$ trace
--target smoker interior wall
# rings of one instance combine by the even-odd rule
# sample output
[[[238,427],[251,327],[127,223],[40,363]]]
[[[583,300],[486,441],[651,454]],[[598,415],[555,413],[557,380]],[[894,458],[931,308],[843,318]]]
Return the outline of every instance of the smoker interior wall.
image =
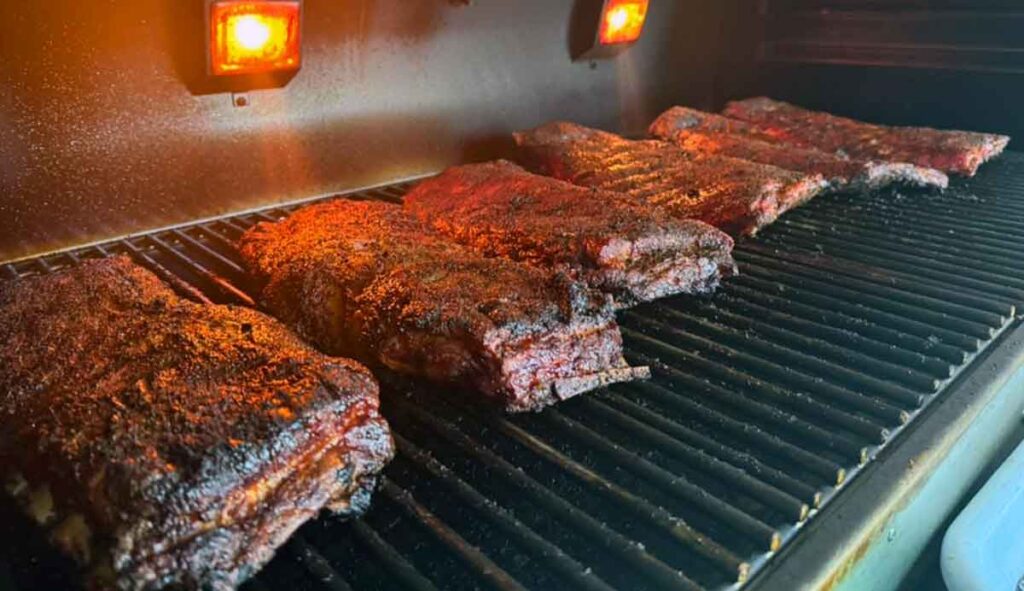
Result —
[[[1024,115],[1018,104],[1024,92],[1024,3],[1017,0],[763,0],[759,10],[741,0],[746,9],[734,8],[729,21],[734,39],[749,40],[730,49],[734,77],[724,79],[717,102],[746,95],[764,94],[826,110],[883,123],[928,125],[1001,132],[1024,138]]]
[[[573,63],[569,56],[568,32],[575,2],[568,0],[453,0],[305,0],[304,66],[285,89],[250,92],[248,107],[234,107],[228,93],[212,93],[203,78],[202,0],[156,0],[114,1],[49,0],[45,2],[0,2],[0,241],[0,260],[232,211],[433,172],[453,163],[490,157],[508,147],[508,131],[560,117],[627,132],[638,132],[662,109],[675,102],[710,106],[715,55],[722,23],[717,0],[653,1],[644,39],[622,56],[597,63]]]

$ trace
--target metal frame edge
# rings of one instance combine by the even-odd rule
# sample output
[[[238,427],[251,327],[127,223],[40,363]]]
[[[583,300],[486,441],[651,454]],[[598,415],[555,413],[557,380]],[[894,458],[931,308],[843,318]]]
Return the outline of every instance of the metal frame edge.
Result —
[[[1021,426],[1024,409],[1024,324],[1018,322],[953,384],[942,400],[935,403],[907,430],[902,441],[887,447],[807,526],[807,530],[751,580],[747,588],[756,590],[793,589],[845,590],[850,589],[895,589],[936,532],[945,524],[989,463]]]

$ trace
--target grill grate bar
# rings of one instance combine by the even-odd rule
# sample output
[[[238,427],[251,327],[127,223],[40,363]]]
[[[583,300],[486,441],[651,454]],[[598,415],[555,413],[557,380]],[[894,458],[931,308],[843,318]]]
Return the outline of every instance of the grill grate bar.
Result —
[[[678,395],[657,383],[644,383],[625,387],[626,391],[637,391],[673,408],[689,413],[718,428],[727,429],[735,436],[747,439],[765,452],[774,452],[785,459],[816,473],[828,481],[838,485],[845,480],[846,470],[837,462],[812,452],[790,441],[789,433],[795,433],[799,439],[805,435],[799,427],[786,428],[787,418],[783,418],[780,433],[770,434],[756,423],[776,423],[776,421],[758,417],[756,422],[737,420],[725,413],[698,403],[689,396]],[[728,390],[683,373],[654,366],[656,371],[668,373],[666,382],[683,390],[707,391],[715,399],[731,399],[732,395]],[[657,363],[655,359],[637,353],[635,360],[650,365]]]
[[[749,476],[745,472],[702,451],[691,447],[631,417],[597,401],[589,398],[581,400],[580,405],[591,414],[597,416],[618,427],[624,432],[648,442],[653,448],[666,453],[675,460],[679,460],[704,473],[712,476],[785,513],[788,518],[797,522],[805,520],[809,512],[809,506],[799,499],[775,487]],[[560,420],[564,419],[555,413],[554,418]],[[578,426],[581,421],[575,421]]]
[[[924,232],[915,227],[900,228],[900,236],[897,240],[900,248],[918,246],[923,248],[940,249],[968,259],[976,258],[997,265],[1004,265],[1010,268],[1015,268],[1017,252],[1006,247],[1005,242],[985,239],[974,239],[970,241],[970,250],[963,248],[963,241],[954,235]],[[837,217],[826,211],[819,211],[811,218],[807,216],[785,220],[782,227],[799,227],[813,231],[845,237],[854,236],[861,236],[883,241],[890,237],[891,227],[887,230],[885,221],[871,218],[855,218]],[[911,271],[910,276],[917,272]]]
[[[726,288],[717,297],[718,304],[713,310],[722,312],[721,318],[738,327],[748,324],[747,320],[752,319],[749,323],[751,327],[760,327],[772,337],[805,351],[820,349],[823,356],[828,356],[837,363],[848,362],[855,368],[865,371],[876,372],[888,378],[923,389],[936,388],[939,381],[951,377],[953,370],[952,364],[877,341],[849,331],[799,318],[785,312],[783,307],[765,307],[771,301],[756,297],[753,302],[735,295],[743,295],[743,288]],[[696,312],[704,311],[698,308]]]
[[[630,325],[638,325],[648,333],[662,338],[657,341],[634,332],[631,328],[625,328],[631,338],[655,349],[664,369],[678,372],[680,368],[701,370],[716,378],[739,385],[748,392],[756,392],[758,399],[768,400],[792,411],[784,412],[778,408],[750,400],[745,394],[731,399],[733,403],[751,412],[779,421],[799,423],[806,435],[812,436],[830,447],[847,453],[860,454],[864,440],[883,440],[888,431],[859,416],[820,402],[804,392],[780,388],[746,372],[738,371],[737,366],[779,374],[785,379],[801,382],[807,378],[783,366],[774,365],[708,339],[682,332],[647,319],[630,317]],[[808,416],[823,420],[856,434],[855,438],[835,435],[800,417]],[[703,350],[699,356],[682,349],[683,347]],[[720,363],[725,360],[733,359],[736,365]]]
[[[211,223],[196,226],[197,230],[210,239],[219,244],[220,248],[224,249],[225,253],[231,252],[233,253],[235,249],[234,242],[227,237],[221,232],[215,229]],[[241,264],[237,266],[241,268]]]
[[[239,216],[239,218],[217,220],[219,223],[237,233],[239,236],[247,230],[250,226],[256,225],[252,222],[245,222],[243,218]],[[244,226],[240,224],[240,222],[245,224]],[[232,249],[234,247],[232,241]]]
[[[946,211],[934,211],[929,213],[942,215],[942,217],[954,217],[968,215],[983,220],[989,220],[998,223],[1010,224],[1014,227],[1023,227],[1018,217],[1024,209],[1021,202],[1014,203],[1010,200],[999,199],[1003,196],[989,196],[980,198],[976,195],[971,196],[980,199],[984,199],[983,207],[979,208],[974,202],[967,202],[954,196],[952,199],[942,200],[940,195],[937,204]],[[987,189],[982,185],[975,185],[973,189]]]
[[[997,187],[986,187],[986,180],[981,177],[993,174],[1005,178],[1007,170],[995,171],[1000,165],[988,166],[984,174],[970,179],[957,179],[951,190],[936,192],[903,191],[896,187],[866,195],[859,205],[878,203],[908,210],[916,206],[923,208],[928,214],[942,218],[958,218],[964,211],[982,216],[997,210],[1011,212],[1024,204],[1019,186],[1004,183],[1002,178]],[[852,195],[846,197],[846,201],[857,201]],[[1020,175],[1020,169],[1012,173]],[[1019,159],[1019,153],[1012,156]]]
[[[865,317],[858,317],[848,310],[844,312],[828,308],[831,299],[824,297],[798,298],[796,294],[792,297],[779,297],[773,293],[788,295],[775,289],[775,285],[751,276],[736,278],[720,290],[722,297],[742,301],[736,306],[751,306],[761,314],[769,314],[791,323],[805,334],[820,337],[835,343],[851,340],[863,346],[861,350],[885,357],[891,357],[909,365],[919,364],[939,377],[950,377],[956,365],[964,362],[967,354],[963,350],[877,324]]]
[[[591,541],[602,545],[615,552],[636,570],[648,578],[666,587],[683,586],[695,587],[694,583],[681,573],[645,551],[638,543],[627,538],[568,502],[533,479],[522,470],[474,440],[445,420],[436,416],[396,396],[395,401],[404,413],[429,426],[434,432],[476,458],[500,476],[530,496],[533,503],[545,509],[550,515],[583,534]],[[728,552],[712,552],[712,547],[698,547],[696,551],[707,550],[709,559],[716,560],[739,580],[743,579],[749,571],[749,565]],[[640,500],[630,493],[614,489],[615,493],[621,492],[619,499],[623,507],[637,515],[648,516],[657,523],[665,513]]]
[[[743,561],[733,553],[694,529],[677,516],[662,508],[644,500],[556,450],[525,430],[503,419],[497,419],[497,428],[503,433],[594,490],[621,501],[633,509],[638,516],[647,520],[659,527],[669,536],[684,546],[738,574],[742,572]],[[769,545],[775,542],[776,534],[771,528],[739,513],[730,512],[728,508],[723,509],[733,521],[731,525],[757,541],[765,541]],[[674,490],[671,481],[655,470],[648,472],[645,468],[654,466],[646,465],[640,469],[641,476]],[[692,500],[692,491],[684,490],[681,494],[686,500]],[[625,456],[630,460],[629,454],[623,453],[619,457]]]
[[[391,186],[388,186],[365,192],[364,195],[370,198],[376,198],[396,203],[400,203],[404,196],[407,190],[399,189]]]
[[[937,230],[929,232],[927,228],[898,224],[901,236],[895,241],[902,247],[907,246],[922,249],[932,248],[967,258],[975,257],[993,264],[1017,270],[1014,257],[1015,250],[1007,246],[1005,241],[982,237],[975,237],[968,239],[969,248],[965,247],[965,239],[961,238],[959,232],[941,232]],[[805,228],[810,231],[833,233],[840,236],[857,235],[876,238],[884,242],[887,231],[891,232],[893,224],[866,217],[842,218],[834,216],[827,212],[815,213],[814,218],[805,216],[787,221],[784,225]]]
[[[417,591],[436,591],[436,587],[401,555],[396,549],[387,542],[371,527],[362,520],[355,520],[352,524],[352,533],[358,539],[386,566],[387,572],[397,578],[404,587]]]
[[[690,503],[719,518],[723,522],[757,543],[763,545],[765,550],[777,550],[781,540],[780,533],[770,526],[734,507],[715,498],[680,475],[674,475],[650,462],[633,454],[581,424],[566,417],[557,411],[543,414],[544,419],[554,423],[612,458],[622,466],[673,495]],[[503,418],[494,418],[493,423],[503,432],[579,479],[606,489],[614,486],[606,479],[552,447],[547,443],[525,429]],[[676,532],[681,528],[688,530],[685,535],[701,544],[710,542],[676,517]]]
[[[750,247],[761,252],[770,252],[782,259],[806,266],[823,268],[835,271],[846,276],[857,275],[888,288],[895,288],[907,293],[930,298],[932,302],[948,308],[955,313],[980,322],[998,325],[1015,314],[1015,304],[1024,293],[1017,290],[1000,286],[995,291],[992,285],[966,276],[945,271],[936,271],[917,265],[904,264],[889,258],[864,253],[850,244],[833,254],[818,239],[783,231],[764,239],[765,244],[759,249]],[[1003,297],[983,297],[978,295],[978,289],[1002,292]],[[786,243],[789,250],[783,253],[767,246]],[[804,248],[809,254],[793,251],[794,246]],[[909,272],[917,273],[916,279],[906,279]],[[955,285],[957,290],[950,289],[949,285]]]
[[[1015,179],[1011,178],[1013,174],[1019,174],[1021,170],[1007,170],[1005,158],[1002,162],[997,161],[987,168],[999,167],[1003,169],[995,176],[999,179],[993,183],[990,169],[983,175],[974,177],[964,183],[966,191],[963,195],[955,194],[950,196],[951,198],[964,201],[971,204],[979,204],[988,207],[994,204],[993,198],[998,197],[998,204],[1008,211],[1016,211],[1024,209],[1024,199],[1021,199],[1021,194],[1024,190],[1024,185]]]
[[[955,305],[922,296],[911,297],[892,289],[892,298],[882,295],[884,290],[879,286],[845,277],[823,270],[805,267],[791,257],[782,256],[785,260],[771,258],[765,254],[744,248],[738,254],[738,258],[747,264],[748,269],[755,268],[764,272],[781,273],[783,277],[800,283],[804,286],[814,286],[822,291],[837,293],[854,301],[859,300],[869,304],[874,308],[904,315],[938,327],[948,327],[948,330],[979,339],[990,339],[1003,320],[995,315],[985,320],[964,318],[965,312]]]
[[[154,271],[159,277],[167,282],[183,296],[205,304],[213,303],[204,293],[158,262],[149,254],[135,245],[128,238],[117,242],[119,246],[123,247],[136,262]]]
[[[480,512],[486,518],[508,535],[534,551],[538,559],[546,563],[577,587],[583,589],[610,591],[611,587],[579,563],[567,555],[559,548],[537,534],[503,508],[483,496],[474,488],[455,475],[452,471],[425,452],[400,435],[396,435],[400,453],[444,482],[465,502]]]
[[[646,423],[678,441],[689,445],[724,461],[809,504],[813,507],[819,506],[821,501],[821,491],[766,464],[754,457],[723,444],[664,417],[632,402],[618,393],[608,389],[582,401],[588,406],[597,406],[612,408],[637,420]]]
[[[209,247],[187,233],[179,229],[175,229],[170,232],[181,241],[211,257],[240,275],[245,273],[245,269],[235,261],[225,256],[221,253]]]
[[[968,238],[985,238],[1002,241],[1003,245],[1017,247],[1024,246],[1024,237],[1009,229],[996,227],[986,224],[981,224],[971,221],[976,213],[964,213],[959,216],[935,216],[930,212],[912,209],[901,204],[897,208],[883,201],[876,200],[866,204],[859,210],[851,208],[849,213],[854,216],[883,216],[897,227],[908,226],[948,233],[952,230],[955,234]]]
[[[251,214],[251,217],[256,217],[264,221],[275,223],[281,220],[284,216],[279,214],[283,212],[275,212],[279,215],[273,216],[269,213],[265,211],[258,211]]]
[[[273,591],[267,584],[262,581],[262,577],[257,577],[247,581],[242,588],[246,591]]]
[[[814,386],[835,399],[851,407],[887,420],[898,420],[905,418],[899,407],[859,392],[873,389],[881,395],[912,408],[919,406],[922,401],[921,393],[873,377],[819,358],[834,350],[826,343],[819,350],[814,347],[800,349],[788,346],[785,340],[796,338],[792,333],[750,318],[739,316],[719,307],[707,307],[692,311],[683,311],[654,306],[658,316],[657,321],[668,331],[677,331],[683,328],[728,347],[749,347],[755,355],[759,355],[756,365],[771,374],[779,375],[782,381],[790,381],[808,386],[808,381],[815,379],[801,373],[800,369],[830,377],[840,377],[859,386],[858,391],[818,383]],[[883,373],[889,371],[902,378],[918,382],[920,392],[932,393],[938,388],[935,378],[908,373],[902,368],[870,359],[864,362],[872,372]],[[760,337],[759,332],[776,339],[770,341]],[[786,359],[784,364],[773,363],[780,356]],[[846,355],[841,348],[836,347],[838,356]],[[815,351],[816,357],[802,351]]]
[[[958,204],[954,201],[941,201],[939,207],[943,208],[945,212],[936,212],[930,200],[910,200],[906,203],[901,203],[898,210],[891,205],[883,202],[879,205],[898,212],[901,219],[905,219],[909,215],[918,216],[926,220],[940,222],[948,222],[952,219],[957,219],[957,228],[964,227],[969,229],[975,228],[1005,233],[1012,237],[1024,239],[1024,222],[1014,221],[1013,212],[994,206],[994,212],[987,208],[983,210]]]
[[[979,347],[977,340],[953,333],[948,333],[942,329],[935,330],[927,324],[886,312],[875,310],[862,304],[827,295],[822,295],[807,291],[791,289],[766,277],[755,276],[748,269],[746,274],[731,279],[726,289],[742,294],[751,294],[749,300],[757,302],[761,299],[754,295],[765,289],[764,301],[773,301],[792,309],[800,311],[813,320],[821,319],[826,326],[838,326],[853,332],[862,332],[872,337],[890,344],[927,355],[934,355],[950,363],[958,365],[966,361],[968,355]],[[939,333],[954,341],[962,341],[962,347],[945,343],[938,337]],[[784,299],[773,294],[780,294]]]
[[[526,591],[517,581],[478,549],[470,544],[428,509],[417,501],[412,494],[396,484],[385,476],[381,482],[380,491],[394,502],[419,523],[426,527],[442,543],[453,551],[484,580],[493,586],[504,591]]]
[[[233,283],[214,273],[201,263],[172,246],[156,235],[149,235],[148,240],[156,245],[159,249],[186,264],[201,276],[215,286],[220,291],[234,298],[237,302],[254,308],[257,304],[247,293],[236,287]]]
[[[836,247],[843,255],[863,257],[865,261],[883,261],[882,268],[890,267],[897,270],[923,269],[933,276],[942,279],[949,278],[954,284],[965,280],[976,288],[997,291],[1010,297],[1016,297],[1024,286],[1024,276],[1012,270],[978,259],[970,259],[935,253],[933,249],[915,249],[902,244],[899,252],[888,251],[863,242],[857,237],[844,236],[840,239],[804,230],[794,225],[784,225],[764,238],[765,245],[782,244],[801,246],[810,250],[827,253]]]
[[[877,318],[891,318],[908,327],[916,326],[924,338],[935,337],[949,344],[974,352],[981,348],[983,340],[992,336],[992,328],[939,313],[926,310],[849,289],[821,280],[811,279],[811,272],[804,276],[784,271],[788,266],[784,264],[774,264],[766,257],[756,257],[746,252],[738,252],[737,257],[745,266],[746,274],[771,281],[773,277],[780,283],[795,285],[805,289],[793,297],[802,297],[811,290],[829,297],[833,300],[842,301]]]
[[[285,547],[290,552],[298,559],[321,586],[332,591],[353,591],[349,585],[314,546],[308,543],[301,534],[295,534],[289,540]]]

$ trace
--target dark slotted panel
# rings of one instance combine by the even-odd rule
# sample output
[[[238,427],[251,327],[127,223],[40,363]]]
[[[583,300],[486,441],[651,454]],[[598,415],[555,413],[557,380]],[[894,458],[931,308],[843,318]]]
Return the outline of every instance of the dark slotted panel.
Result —
[[[722,71],[731,73],[720,80],[716,104],[760,94],[814,109],[876,123],[895,125],[912,125],[1002,133],[1016,138],[1024,134],[1024,121],[1013,98],[1024,93],[1024,43],[1019,32],[1024,24],[1024,6],[1017,0],[763,0],[756,11],[748,0],[733,0],[731,54],[722,64]]]
[[[1024,156],[1009,154],[942,195],[895,191],[823,197],[792,213],[735,251],[743,274],[727,281],[713,298],[669,298],[620,315],[630,361],[653,367],[654,379],[584,395],[537,415],[505,416],[465,400],[472,395],[424,385],[381,371],[385,412],[395,429],[399,451],[366,517],[350,524],[323,518],[304,527],[248,587],[252,589],[507,589],[538,588],[718,589],[747,579],[845,484],[1014,319],[1024,291]],[[195,299],[250,305],[256,293],[232,247],[239,234],[258,221],[280,219],[298,204],[176,229],[4,266],[7,277],[50,272],[84,259],[125,252]],[[68,585],[67,563],[47,553],[44,541],[32,538],[24,550],[7,547],[0,561],[0,575],[23,589]],[[399,200],[408,186],[392,186],[360,193],[353,198]],[[4,539],[12,540],[25,523],[12,515]]]
[[[767,60],[800,63],[828,63],[938,68],[958,70],[981,70],[1012,73],[1024,73],[1024,53],[1019,31],[1024,21],[1024,13],[1019,2],[1008,0],[771,0],[767,2],[764,56]]]

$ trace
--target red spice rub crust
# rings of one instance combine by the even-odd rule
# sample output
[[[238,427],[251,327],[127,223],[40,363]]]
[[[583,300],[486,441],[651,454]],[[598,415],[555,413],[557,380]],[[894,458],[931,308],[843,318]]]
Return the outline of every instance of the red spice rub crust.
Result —
[[[897,127],[871,124],[822,112],[813,111],[765,97],[758,97],[728,103],[723,112],[725,116],[755,124],[762,135],[775,141],[799,147],[812,148],[854,159],[878,161],[905,162],[950,173],[973,176],[981,164],[1001,153],[1011,138],[1003,135],[953,130],[940,130],[922,127]]]
[[[707,224],[694,220],[679,220],[656,209],[642,208],[626,195],[583,188],[559,180],[532,174],[507,161],[453,167],[415,187],[405,198],[405,208],[439,232],[486,255],[524,261],[540,267],[561,269],[612,295],[620,307],[679,293],[700,293],[714,290],[721,278],[735,272],[731,254],[733,242],[729,236]]]
[[[646,377],[646,368],[630,368],[622,356],[621,340],[610,299],[559,273],[497,258],[487,258],[435,235],[396,204],[340,199],[303,208],[279,223],[260,223],[242,237],[239,248],[250,269],[267,283],[261,300],[275,314],[324,350],[381,363],[394,370],[439,381],[466,384],[498,402],[510,411],[535,410],[608,383]]]
[[[940,171],[907,163],[853,159],[811,148],[798,147],[776,142],[773,138],[761,135],[755,125],[718,115],[684,107],[673,107],[662,114],[649,128],[650,135],[674,144],[686,152],[695,155],[718,155],[734,157],[804,173],[822,175],[834,190],[870,190],[896,183],[915,186],[943,188],[948,187],[948,177]]]
[[[54,499],[56,532],[76,520],[86,523],[89,539],[68,549],[97,576],[97,587],[125,589],[153,589],[176,584],[188,589],[232,589],[258,569],[299,525],[325,507],[349,516],[367,508],[377,474],[394,454],[389,428],[378,412],[377,384],[367,369],[351,360],[327,357],[311,349],[277,321],[250,309],[194,303],[179,297],[151,273],[122,257],[84,263],[70,270],[0,285],[0,423],[0,470],[21,484],[19,491],[48,489]]]
[[[518,159],[531,170],[586,187],[624,193],[632,197],[635,203],[649,210],[659,209],[678,219],[699,220],[733,234],[755,234],[757,230],[775,221],[778,215],[811,199],[827,186],[821,175],[808,175],[771,166],[725,156],[688,153],[671,144],[655,140],[632,141],[613,134],[565,122],[554,122],[529,131],[516,133],[515,138],[519,148]]]

